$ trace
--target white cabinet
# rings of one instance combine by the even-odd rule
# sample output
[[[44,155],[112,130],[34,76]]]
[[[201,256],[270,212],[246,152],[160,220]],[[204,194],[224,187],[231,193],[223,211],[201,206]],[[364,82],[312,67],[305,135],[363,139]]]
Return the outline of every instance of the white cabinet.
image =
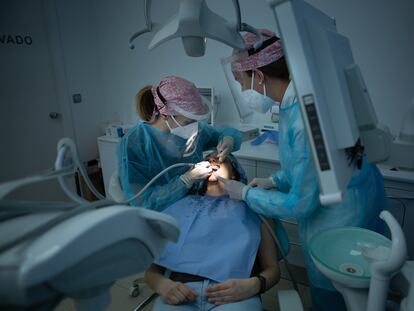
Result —
[[[414,259],[414,183],[398,182],[385,180],[385,188],[387,193],[388,199],[388,209],[393,215],[400,224],[402,228],[405,235],[407,246],[408,251],[408,255],[411,260]],[[388,238],[391,235],[387,232]]]
[[[103,177],[104,181],[105,193],[108,194],[108,189],[110,178],[117,168],[116,147],[121,138],[113,138],[105,136],[101,136],[103,137],[98,137],[98,145],[99,153],[101,164]]]
[[[264,178],[271,176],[271,174],[280,168],[279,164],[274,162],[260,161],[253,160],[249,159],[243,159],[245,158],[238,157],[237,159],[242,166],[245,171],[246,174],[249,182],[255,177]]]
[[[246,174],[249,183],[253,178],[257,177],[256,176],[256,161],[247,159],[238,158],[238,160],[240,164],[243,168]]]
[[[280,165],[276,163],[273,162],[257,161],[256,177],[261,178],[266,178],[272,175],[276,170],[280,169]]]

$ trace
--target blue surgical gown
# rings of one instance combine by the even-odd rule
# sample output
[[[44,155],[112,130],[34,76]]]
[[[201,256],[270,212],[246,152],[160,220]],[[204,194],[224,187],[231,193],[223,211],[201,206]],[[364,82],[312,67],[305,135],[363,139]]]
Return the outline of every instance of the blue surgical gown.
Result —
[[[266,190],[259,188],[250,188],[245,194],[245,202],[257,213],[273,218],[293,218],[298,220],[299,233],[311,285],[323,289],[334,290],[330,281],[321,274],[314,265],[310,257],[308,246],[309,241],[314,234],[322,230],[335,227],[352,226],[364,227],[371,230],[380,231],[382,227],[378,215],[385,207],[386,203],[383,178],[376,166],[369,164],[364,158],[361,170],[356,170],[348,185],[343,203],[330,206],[321,206],[319,199],[319,190],[316,172],[300,112],[299,102],[294,102],[280,108],[279,135],[279,153],[281,168],[272,175],[278,191]]]
[[[185,147],[186,140],[170,133],[160,131],[144,122],[139,121],[136,126],[129,130],[118,145],[118,170],[123,191],[127,198],[130,198],[141,189],[156,175],[164,169],[176,163],[197,163],[203,160],[203,151],[215,148],[220,140],[225,136],[231,136],[234,140],[234,150],[239,150],[241,142],[241,135],[239,131],[229,128],[219,128],[213,127],[205,122],[199,122],[199,127],[196,150],[190,157],[182,157]],[[189,169],[189,167],[178,167],[167,172],[163,175],[137,199],[133,203],[138,206],[149,209],[160,211],[184,196],[189,190],[179,177]]]

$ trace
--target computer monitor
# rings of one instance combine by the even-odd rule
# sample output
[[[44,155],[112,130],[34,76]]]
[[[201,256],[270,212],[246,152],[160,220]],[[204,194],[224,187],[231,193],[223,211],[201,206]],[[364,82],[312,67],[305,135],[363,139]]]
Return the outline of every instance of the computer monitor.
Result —
[[[279,30],[291,75],[301,106],[301,112],[307,132],[318,176],[320,188],[320,200],[323,205],[337,204],[343,200],[343,194],[355,169],[355,162],[350,161],[345,149],[354,147],[359,139],[359,131],[346,78],[345,70],[354,64],[352,52],[349,41],[346,37],[337,32],[335,20],[302,0],[268,0],[274,14]]]

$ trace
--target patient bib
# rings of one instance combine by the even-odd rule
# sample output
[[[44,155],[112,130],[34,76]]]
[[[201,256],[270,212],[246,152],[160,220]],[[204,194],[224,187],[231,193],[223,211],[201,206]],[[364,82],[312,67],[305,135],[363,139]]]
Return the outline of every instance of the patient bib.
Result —
[[[175,218],[180,228],[180,237],[177,243],[167,243],[164,253],[155,263],[176,272],[186,273],[201,276],[217,282],[221,282],[233,278],[249,278],[256,256],[260,242],[260,221],[257,215],[249,209],[245,202],[231,199],[226,195],[218,197],[193,195],[185,197],[167,208],[163,212]]]

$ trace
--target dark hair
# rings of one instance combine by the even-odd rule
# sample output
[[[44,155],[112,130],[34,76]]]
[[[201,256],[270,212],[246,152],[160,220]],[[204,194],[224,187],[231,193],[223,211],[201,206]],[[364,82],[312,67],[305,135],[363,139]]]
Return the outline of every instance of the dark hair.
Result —
[[[135,99],[136,103],[136,110],[138,115],[142,120],[147,121],[147,122],[151,120],[153,116],[154,110],[158,110],[157,109],[151,89],[153,88],[150,86],[146,86],[140,90],[136,95]]]
[[[267,65],[257,68],[259,70],[269,77],[276,78],[285,81],[289,81],[290,79],[290,75],[286,60],[284,56],[281,57],[281,58]],[[264,43],[269,42],[269,43],[273,43],[276,41],[280,40],[280,38],[276,36],[274,36],[269,39],[265,40]],[[258,49],[254,52],[249,52],[252,53],[256,53],[258,52],[262,49],[268,46],[269,45],[265,45]],[[251,78],[252,74],[252,70],[245,71]]]

